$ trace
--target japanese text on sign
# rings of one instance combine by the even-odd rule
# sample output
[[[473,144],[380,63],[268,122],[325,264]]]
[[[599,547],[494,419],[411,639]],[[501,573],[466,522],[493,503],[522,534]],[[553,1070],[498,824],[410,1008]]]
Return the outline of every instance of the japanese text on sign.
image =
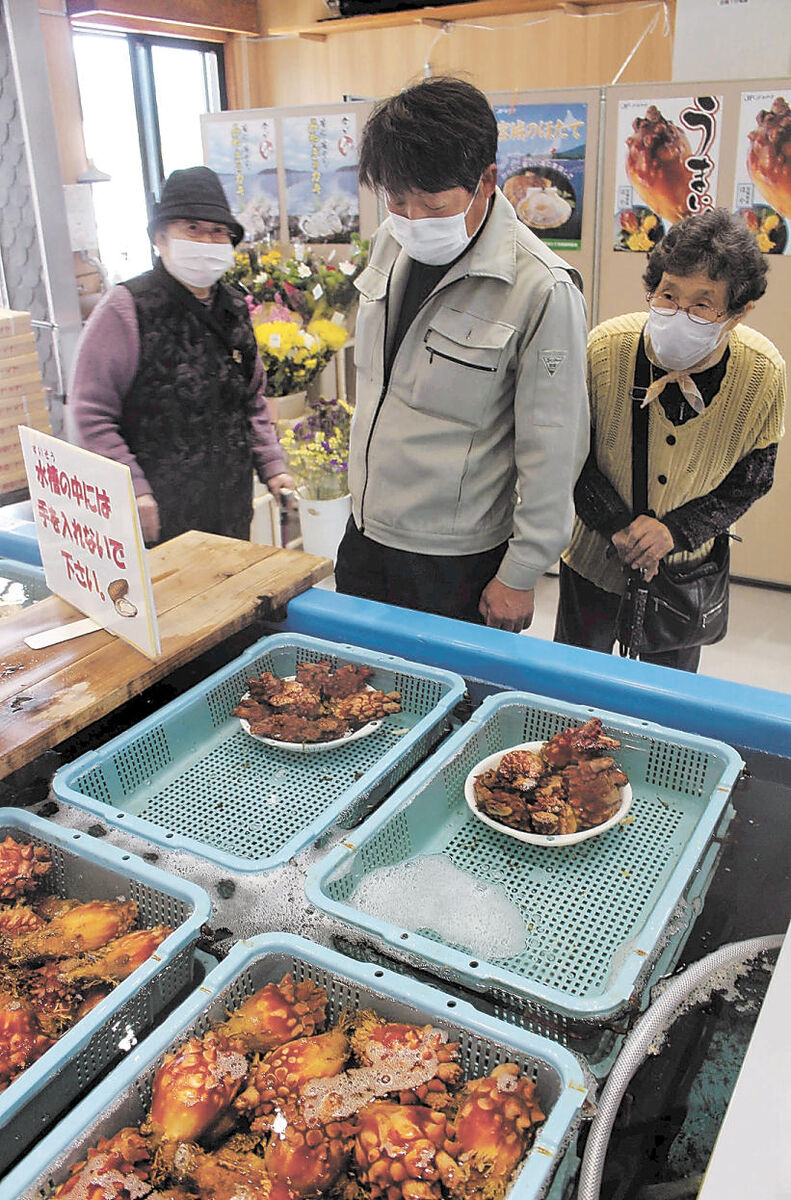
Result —
[[[506,121],[498,121],[498,138],[502,140],[516,139],[523,140],[539,138],[550,141],[564,140],[570,138],[579,140],[586,122],[578,120],[564,121],[560,119],[525,122],[521,119],[512,122]]]
[[[685,160],[691,175],[686,205],[690,213],[697,213],[714,207],[714,199],[711,186],[711,175],[716,163],[709,152],[715,141],[718,127],[717,116],[720,106],[718,97],[712,96],[702,96],[696,98],[689,106],[681,110],[680,120],[687,129],[700,132],[700,143],[696,153]]]
[[[312,189],[316,196],[321,195],[321,173],[319,169],[320,144],[319,129],[319,123],[316,117],[311,117],[308,126],[308,136],[310,147],[311,177]]]
[[[22,426],[20,435],[45,576],[50,590],[151,657],[159,654],[159,636],[137,509],[128,467]]]

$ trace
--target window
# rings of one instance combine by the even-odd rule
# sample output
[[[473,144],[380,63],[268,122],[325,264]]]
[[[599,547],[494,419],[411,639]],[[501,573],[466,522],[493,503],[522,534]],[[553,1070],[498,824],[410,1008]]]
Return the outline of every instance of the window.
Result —
[[[92,185],[100,255],[112,283],[129,278],[151,267],[151,247],[146,230],[150,204],[159,197],[161,181],[174,170],[203,163],[200,114],[221,111],[226,102],[221,48],[208,44],[145,36],[74,31],[73,40],[82,107],[86,153],[100,169],[110,175],[110,180]]]

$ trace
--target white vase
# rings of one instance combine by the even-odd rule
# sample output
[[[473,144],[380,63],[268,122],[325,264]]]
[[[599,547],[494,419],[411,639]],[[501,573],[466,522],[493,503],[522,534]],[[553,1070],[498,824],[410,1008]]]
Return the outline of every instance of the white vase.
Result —
[[[306,408],[307,391],[303,390],[277,397],[268,398],[270,418],[274,424],[282,421],[292,421],[304,415]]]
[[[303,550],[307,553],[326,557],[335,562],[337,551],[351,513],[351,497],[347,495],[329,500],[311,500],[302,495],[301,490],[297,489],[297,496],[302,536]]]

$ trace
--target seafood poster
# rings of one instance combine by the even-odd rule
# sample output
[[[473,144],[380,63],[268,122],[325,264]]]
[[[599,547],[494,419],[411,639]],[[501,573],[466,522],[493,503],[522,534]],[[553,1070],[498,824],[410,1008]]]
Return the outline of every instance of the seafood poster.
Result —
[[[204,163],[214,170],[222,182],[231,210],[244,227],[246,241],[280,240],[280,216],[277,165],[278,160],[275,121],[272,116],[260,117],[252,112],[203,117]]]
[[[771,91],[742,93],[741,100],[733,206],[753,231],[763,252],[774,254],[791,254],[791,116],[791,89],[784,95]]]
[[[160,655],[160,640],[149,571],[129,467],[25,426],[19,426],[19,432],[47,587],[103,627],[151,658]]]
[[[682,218],[716,206],[721,134],[722,98],[713,95],[681,98],[664,97],[660,100],[632,99],[620,101],[618,115],[614,226],[614,249],[647,253],[658,242],[670,226]]]
[[[587,115],[587,103],[548,103],[494,107],[498,130],[497,166],[500,187],[513,206],[520,220],[551,247],[558,249],[580,249],[581,237]]]
[[[317,243],[349,243],[352,233],[359,233],[359,194],[357,176],[357,115],[351,111],[347,113],[319,113],[305,116],[283,117],[281,121],[283,166],[285,173],[289,238]]]

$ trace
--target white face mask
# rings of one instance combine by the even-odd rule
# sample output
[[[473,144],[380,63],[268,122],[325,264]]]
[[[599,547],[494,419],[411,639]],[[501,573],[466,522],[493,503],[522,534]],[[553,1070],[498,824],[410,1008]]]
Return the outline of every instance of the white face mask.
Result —
[[[201,288],[211,287],[225,273],[233,266],[234,260],[233,246],[229,243],[210,243],[174,238],[170,238],[162,257],[168,271],[185,286]]]
[[[680,311],[668,316],[663,316],[650,309],[646,329],[653,350],[660,365],[668,370],[687,370],[710,356],[725,337],[730,327],[730,322],[698,324],[690,320]]]
[[[450,263],[464,251],[477,231],[472,234],[467,233],[465,218],[476,198],[481,182],[480,178],[465,212],[444,217],[411,219],[389,212],[394,236],[410,258],[427,265],[444,265]]]

